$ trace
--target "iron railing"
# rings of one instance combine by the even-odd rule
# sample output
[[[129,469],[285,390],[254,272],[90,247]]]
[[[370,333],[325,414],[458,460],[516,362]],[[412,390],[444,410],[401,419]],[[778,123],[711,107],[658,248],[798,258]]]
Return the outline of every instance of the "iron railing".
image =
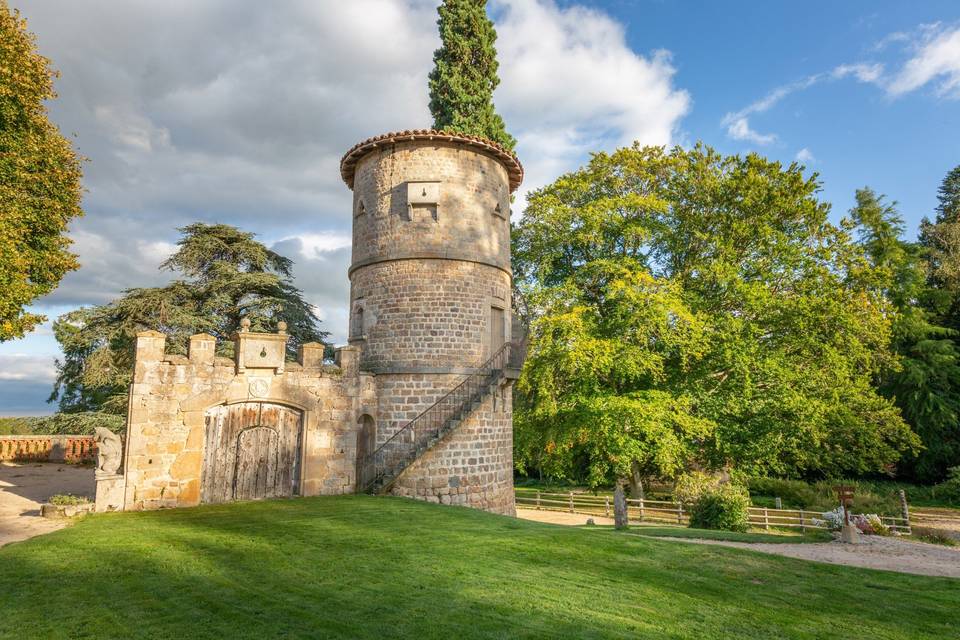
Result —
[[[365,457],[360,467],[359,487],[366,492],[379,492],[387,489],[406,467],[428,450],[475,410],[477,406],[501,379],[505,368],[517,367],[517,355],[523,352],[515,343],[506,343],[455,387],[396,432],[373,452]]]

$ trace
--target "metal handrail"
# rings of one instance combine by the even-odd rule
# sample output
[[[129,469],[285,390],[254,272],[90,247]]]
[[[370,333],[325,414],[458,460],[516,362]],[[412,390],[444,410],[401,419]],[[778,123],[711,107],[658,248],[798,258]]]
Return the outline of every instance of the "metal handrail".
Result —
[[[510,358],[511,352],[517,351],[515,344],[507,342],[456,386],[397,431],[374,451],[364,458],[358,483],[366,492],[382,479],[392,474],[394,478],[425,451],[449,429],[451,421],[456,417],[463,418],[463,413],[469,405],[482,399],[484,389],[489,387],[505,368],[515,363]]]

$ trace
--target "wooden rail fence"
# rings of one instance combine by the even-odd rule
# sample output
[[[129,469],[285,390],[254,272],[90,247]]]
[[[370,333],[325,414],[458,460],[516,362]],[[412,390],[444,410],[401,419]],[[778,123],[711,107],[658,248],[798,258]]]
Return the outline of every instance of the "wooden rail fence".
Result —
[[[533,493],[519,492],[515,495],[517,505],[522,507],[608,517],[612,517],[612,497],[586,494],[537,492]],[[808,529],[827,529],[822,512],[797,509],[778,509],[763,507],[749,507],[749,524],[754,527],[766,529],[799,528],[803,533]],[[629,521],[639,523],[657,523],[684,526],[688,525],[691,505],[673,501],[638,499],[626,499]],[[888,528],[904,533],[910,533],[910,523],[903,518],[882,516],[881,520]]]
[[[23,435],[19,436],[0,436],[0,461],[10,460],[25,461],[61,462],[83,462],[95,460],[97,453],[97,449],[93,436],[85,435]]]

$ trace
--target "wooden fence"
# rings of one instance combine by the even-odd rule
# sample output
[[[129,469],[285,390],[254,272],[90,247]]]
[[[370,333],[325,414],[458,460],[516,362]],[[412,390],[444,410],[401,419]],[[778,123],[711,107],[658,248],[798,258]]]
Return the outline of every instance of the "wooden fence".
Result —
[[[8,460],[54,462],[83,462],[95,460],[97,453],[97,449],[93,436],[85,435],[21,435],[19,436],[0,436],[0,461]]]
[[[533,493],[517,492],[516,504],[522,507],[608,517],[612,517],[613,501],[610,496],[585,494],[537,492]],[[821,512],[796,509],[778,509],[762,507],[749,507],[749,522],[751,526],[767,530],[789,528],[796,528],[803,532],[809,529],[828,529]],[[688,526],[691,505],[673,501],[634,499],[626,499],[629,522],[664,524],[682,526]],[[910,523],[903,518],[882,516],[881,521],[891,529],[904,533],[910,533]]]

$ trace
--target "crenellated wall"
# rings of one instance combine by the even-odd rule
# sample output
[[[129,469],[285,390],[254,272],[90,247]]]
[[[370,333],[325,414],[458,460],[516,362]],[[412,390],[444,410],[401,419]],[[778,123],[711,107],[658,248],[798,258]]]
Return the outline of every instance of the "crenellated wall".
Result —
[[[164,353],[165,335],[148,330],[137,335],[134,381],[131,388],[124,468],[124,509],[147,509],[198,505],[202,501],[205,470],[215,463],[230,473],[243,474],[241,450],[256,443],[243,441],[241,434],[264,423],[276,430],[277,410],[302,420],[296,439],[296,495],[346,494],[355,491],[357,433],[364,414],[377,419],[376,377],[358,372],[358,349],[349,346],[337,350],[337,365],[323,364],[323,344],[303,344],[296,363],[284,362],[285,334],[256,334],[242,331],[235,336],[236,360],[215,356],[215,338],[202,334],[191,337],[188,357]],[[222,429],[223,420],[242,419],[249,414],[249,424],[236,426],[237,448],[230,457],[235,440],[218,440],[214,429]],[[217,487],[218,500],[233,498],[232,487]],[[237,487],[237,497],[252,497]],[[264,459],[273,464],[273,454],[268,451]],[[251,408],[264,407],[258,413]]]

